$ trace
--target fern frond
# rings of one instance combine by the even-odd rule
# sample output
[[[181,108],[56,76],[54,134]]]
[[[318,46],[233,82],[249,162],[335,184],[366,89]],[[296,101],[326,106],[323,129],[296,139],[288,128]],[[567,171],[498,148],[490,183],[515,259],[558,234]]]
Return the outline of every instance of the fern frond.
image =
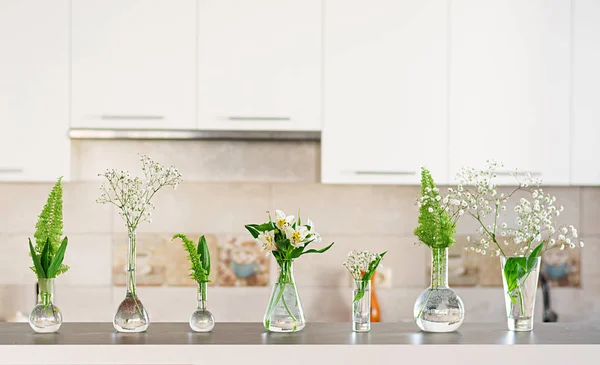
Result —
[[[208,274],[204,269],[202,265],[201,255],[198,250],[193,241],[190,240],[186,235],[182,234],[175,234],[172,239],[173,240],[177,238],[181,238],[184,248],[188,254],[188,258],[191,264],[190,269],[190,277],[199,283],[208,282]]]
[[[62,239],[61,240],[63,225],[63,215],[62,210],[63,206],[62,197],[62,176],[54,186],[51,191],[40,215],[36,227],[36,231],[34,235],[36,243],[36,252],[41,253],[45,243],[48,239],[50,245],[49,250],[50,256],[53,256],[56,252],[61,243]]]

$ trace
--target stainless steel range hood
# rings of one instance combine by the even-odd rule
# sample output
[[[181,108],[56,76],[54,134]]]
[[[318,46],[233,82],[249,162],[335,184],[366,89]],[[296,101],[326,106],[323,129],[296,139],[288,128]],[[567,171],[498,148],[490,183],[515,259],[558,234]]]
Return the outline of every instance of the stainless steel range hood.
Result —
[[[69,137],[72,139],[105,139],[128,140],[258,140],[289,141],[321,141],[321,131],[270,131],[208,130],[176,130],[154,129],[107,129],[85,128],[73,128],[69,130]]]

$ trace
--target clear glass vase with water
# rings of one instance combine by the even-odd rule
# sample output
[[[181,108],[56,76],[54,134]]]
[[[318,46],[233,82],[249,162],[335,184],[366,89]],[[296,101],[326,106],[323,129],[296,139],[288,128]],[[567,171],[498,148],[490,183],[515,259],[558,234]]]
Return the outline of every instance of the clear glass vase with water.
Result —
[[[302,330],[306,324],[299,295],[298,294],[293,274],[293,260],[283,260],[279,268],[279,273],[277,281],[274,285],[267,309],[264,318],[264,327],[271,332],[294,332]]]

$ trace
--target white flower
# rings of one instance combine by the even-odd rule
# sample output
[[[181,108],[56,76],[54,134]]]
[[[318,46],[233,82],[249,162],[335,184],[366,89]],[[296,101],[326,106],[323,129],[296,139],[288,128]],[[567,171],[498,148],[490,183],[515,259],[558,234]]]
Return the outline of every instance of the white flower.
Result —
[[[292,224],[295,218],[294,216],[286,216],[284,212],[280,210],[276,210],[276,219],[275,223],[278,228],[282,231],[283,231],[289,226]]]
[[[431,207],[429,207],[428,210],[428,212],[433,213],[434,209]]]
[[[272,251],[276,248],[275,243],[275,232],[276,231],[272,230],[270,231],[260,232],[256,240],[261,246],[262,250],[268,251]]]
[[[285,226],[285,233],[286,237],[290,242],[293,247],[300,247],[304,244],[309,233],[306,226],[300,226],[295,229],[290,226]]]

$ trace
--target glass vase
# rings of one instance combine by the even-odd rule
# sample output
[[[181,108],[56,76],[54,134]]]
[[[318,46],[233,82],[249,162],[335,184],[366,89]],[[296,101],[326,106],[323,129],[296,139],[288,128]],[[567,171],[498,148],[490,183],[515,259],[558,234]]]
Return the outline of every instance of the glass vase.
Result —
[[[62,315],[60,310],[54,303],[54,279],[44,279],[40,278],[38,281],[38,288],[39,292],[37,305],[34,307],[29,316],[29,324],[34,331],[38,333],[52,333],[58,331],[62,323]]]
[[[420,295],[415,303],[413,312],[416,323],[421,330],[428,332],[451,332],[457,330],[461,325],[464,319],[464,306],[461,299],[448,285],[448,248],[432,248],[432,254],[431,277],[431,286]]]
[[[354,332],[366,332],[370,331],[371,301],[371,281],[355,280],[352,301],[353,299],[353,324],[352,328]]]
[[[512,289],[507,281],[505,270],[508,260],[525,259],[521,257],[507,257],[501,256],[501,263],[503,283],[507,316],[508,329],[511,331],[533,331],[535,301],[541,261],[541,257],[537,257],[529,271],[523,270],[514,283]]]
[[[189,320],[189,324],[192,330],[196,332],[209,332],[214,328],[215,322],[214,316],[211,312],[207,310],[207,282],[203,282],[198,284],[198,289],[197,296],[198,306],[191,316]]]
[[[293,332],[302,330],[305,326],[305,319],[293,276],[293,260],[281,261],[277,281],[274,285],[270,299],[264,318],[264,327],[268,330],[274,332]]]
[[[150,323],[148,314],[142,303],[137,295],[136,290],[136,233],[134,229],[129,229],[128,236],[128,247],[126,273],[126,296],[119,306],[114,316],[113,323],[114,328],[119,332],[126,332],[130,333],[146,331]]]

